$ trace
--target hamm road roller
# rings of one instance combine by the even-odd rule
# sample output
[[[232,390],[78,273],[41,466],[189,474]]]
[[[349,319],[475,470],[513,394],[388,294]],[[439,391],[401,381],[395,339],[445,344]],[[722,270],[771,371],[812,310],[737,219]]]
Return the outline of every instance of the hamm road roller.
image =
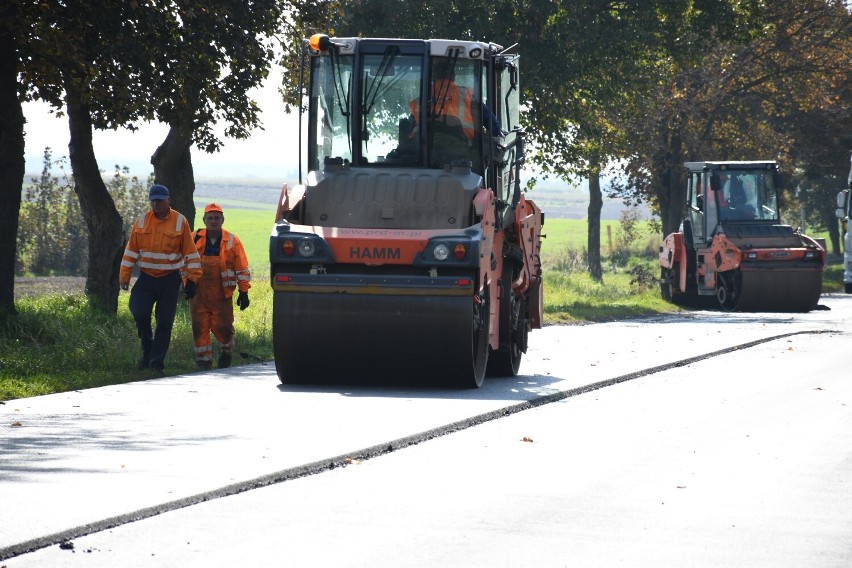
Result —
[[[780,221],[778,207],[778,191],[781,186],[781,177],[774,161],[745,161],[741,162],[687,162],[687,213],[678,232],[667,235],[660,249],[661,291],[663,299],[685,305],[694,304],[700,297],[715,296],[721,309],[728,311],[807,312],[818,306],[827,251],[814,240]]]
[[[477,388],[486,375],[511,376],[517,374],[529,332],[542,326],[541,231],[545,215],[523,192],[519,177],[524,160],[524,132],[519,123],[519,57],[492,43],[440,40],[337,38],[317,34],[304,43],[307,75],[301,107],[307,113],[298,184],[282,190],[270,239],[271,284],[273,288],[273,345],[277,373],[281,382],[359,382],[426,383]],[[307,165],[303,182],[301,164]]]

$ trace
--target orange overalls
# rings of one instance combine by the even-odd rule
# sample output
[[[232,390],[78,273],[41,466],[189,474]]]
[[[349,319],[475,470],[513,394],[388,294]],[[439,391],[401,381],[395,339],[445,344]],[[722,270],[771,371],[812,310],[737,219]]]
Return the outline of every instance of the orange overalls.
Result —
[[[202,275],[197,284],[195,297],[189,302],[194,342],[195,360],[198,365],[212,364],[212,344],[210,336],[211,332],[220,343],[221,354],[230,357],[234,346],[234,329],[233,292],[236,287],[245,292],[250,288],[250,275],[244,250],[238,238],[234,235],[223,230],[219,246],[219,254],[215,256],[204,254],[206,246],[206,230],[200,229],[196,233],[196,246],[201,257]]]
[[[233,325],[234,318],[232,297],[226,298],[223,290],[219,256],[202,256],[202,267],[203,275],[197,284],[196,295],[190,303],[190,309],[195,351],[195,359],[197,363],[212,362],[212,344],[210,335],[211,331],[221,345],[221,353],[231,353],[234,345],[234,337],[235,331]]]

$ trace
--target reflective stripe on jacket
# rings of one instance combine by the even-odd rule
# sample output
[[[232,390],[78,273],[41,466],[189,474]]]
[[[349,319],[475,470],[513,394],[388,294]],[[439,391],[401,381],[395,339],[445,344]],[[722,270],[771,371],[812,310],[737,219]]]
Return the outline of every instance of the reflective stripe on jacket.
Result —
[[[161,277],[177,270],[185,269],[190,280],[197,282],[201,275],[200,257],[192,241],[192,234],[188,223],[183,215],[170,208],[168,216],[162,220],[157,219],[152,210],[140,216],[134,224],[121,262],[119,280],[121,284],[129,283],[134,265],[138,265],[140,270],[153,277]]]
[[[221,228],[221,239],[219,256],[222,285],[226,298],[230,298],[237,287],[241,292],[246,292],[250,289],[251,274],[243,245],[237,236]],[[198,229],[195,233],[195,246],[198,254],[203,255],[206,245],[206,229]]]

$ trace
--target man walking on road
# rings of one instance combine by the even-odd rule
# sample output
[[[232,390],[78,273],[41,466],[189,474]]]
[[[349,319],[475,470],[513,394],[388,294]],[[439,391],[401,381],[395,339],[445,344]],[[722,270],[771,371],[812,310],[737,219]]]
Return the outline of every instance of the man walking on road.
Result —
[[[196,230],[194,239],[197,252],[201,257],[202,275],[198,283],[196,295],[190,302],[196,365],[204,370],[212,368],[212,354],[211,331],[220,344],[220,353],[217,363],[218,368],[230,367],[235,337],[233,302],[232,298],[235,290],[239,289],[236,303],[242,311],[249,306],[248,291],[250,287],[251,276],[244,247],[237,236],[223,229],[224,215],[221,206],[211,202],[204,209],[203,221],[206,229]]]
[[[139,369],[150,368],[159,374],[163,372],[165,358],[169,347],[181,284],[181,270],[186,263],[187,278],[185,293],[188,299],[194,296],[196,284],[201,277],[200,257],[192,241],[192,233],[188,222],[183,215],[170,208],[170,192],[164,185],[156,184],[150,188],[149,195],[151,210],[140,216],[133,226],[121,263],[119,281],[122,290],[128,290],[133,268],[138,264],[140,273],[130,293],[129,308],[134,318],[141,343],[142,355],[138,363]],[[156,327],[152,330],[152,311],[156,320]]]

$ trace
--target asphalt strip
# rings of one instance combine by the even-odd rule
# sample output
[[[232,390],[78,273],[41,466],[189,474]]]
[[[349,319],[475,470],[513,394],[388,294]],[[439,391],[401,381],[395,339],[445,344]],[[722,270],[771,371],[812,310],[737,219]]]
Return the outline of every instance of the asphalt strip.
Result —
[[[597,390],[726,354],[797,335],[819,335],[839,332],[831,330],[811,330],[780,334],[638,371],[543,396],[401,438],[296,467],[290,468],[188,497],[141,509],[26,541],[0,549],[0,561],[55,545],[66,545],[74,539],[201,503],[347,466],[353,462],[374,458],[497,419]]]

